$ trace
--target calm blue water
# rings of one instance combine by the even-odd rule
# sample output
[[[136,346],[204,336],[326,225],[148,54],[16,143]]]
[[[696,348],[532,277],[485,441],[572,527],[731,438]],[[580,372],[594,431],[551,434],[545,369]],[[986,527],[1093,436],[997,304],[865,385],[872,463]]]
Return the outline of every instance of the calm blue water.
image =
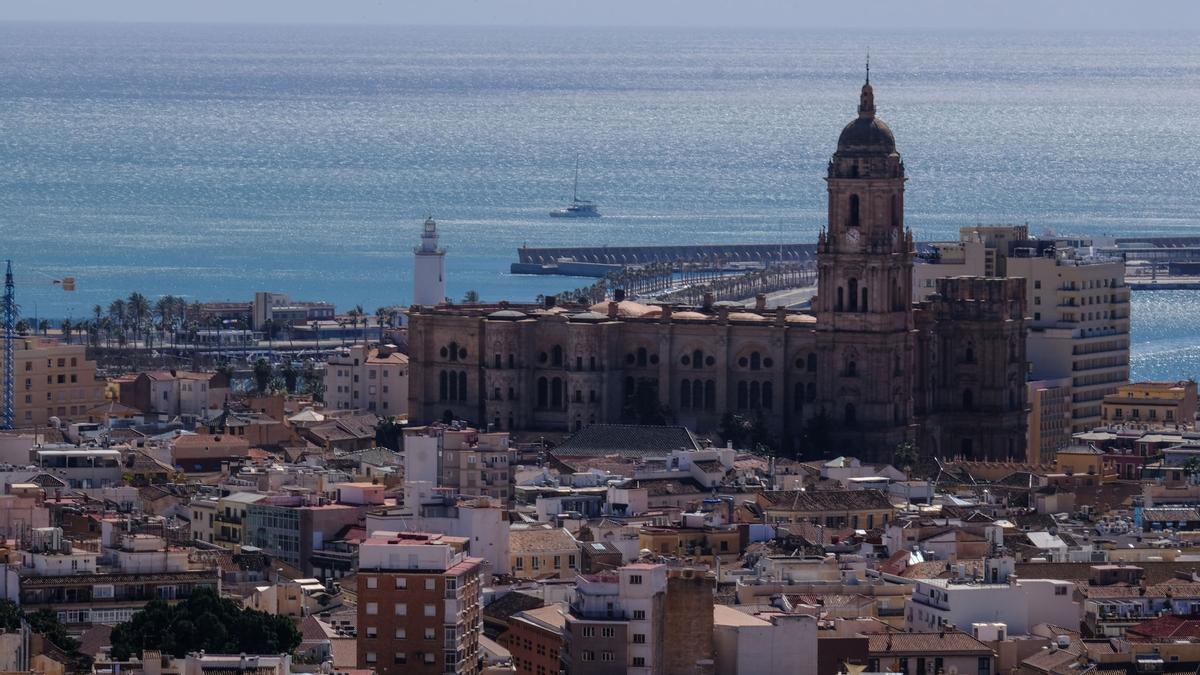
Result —
[[[895,131],[909,171],[908,218],[920,238],[951,236],[965,223],[1007,221],[1082,233],[1189,233],[1198,231],[1200,168],[1200,41],[1195,34],[924,33],[850,34],[758,31],[570,30],[0,24],[0,248],[18,264],[21,304],[46,316],[78,316],[118,295],[176,293],[199,299],[235,299],[268,289],[350,305],[408,304],[411,250],[426,212],[442,222],[451,295],[477,288],[484,298],[523,298],[576,285],[572,280],[511,277],[506,271],[519,245],[772,241],[813,238],[824,217],[823,169],[841,127],[854,115],[864,50],[872,48],[878,109]],[[1134,295],[1139,354],[1135,376],[1164,376],[1165,350],[1186,349],[1198,298]],[[563,223],[545,215],[568,196],[575,157],[582,157],[584,195],[598,199],[606,217],[599,222]],[[75,295],[57,292],[43,279],[72,274],[79,280]],[[1142,320],[1148,302],[1179,321]]]

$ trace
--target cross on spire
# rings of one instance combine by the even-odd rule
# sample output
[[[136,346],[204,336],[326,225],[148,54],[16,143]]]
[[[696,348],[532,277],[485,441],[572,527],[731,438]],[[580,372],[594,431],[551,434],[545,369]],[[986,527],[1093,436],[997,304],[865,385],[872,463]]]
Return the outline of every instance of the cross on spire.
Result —
[[[869,84],[870,69],[869,54],[869,49],[868,47],[866,58],[866,78],[865,80],[866,84]]]

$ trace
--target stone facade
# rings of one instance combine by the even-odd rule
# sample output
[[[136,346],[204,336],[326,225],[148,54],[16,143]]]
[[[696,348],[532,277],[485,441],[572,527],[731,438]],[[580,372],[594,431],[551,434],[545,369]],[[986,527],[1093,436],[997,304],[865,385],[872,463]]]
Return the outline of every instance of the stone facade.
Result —
[[[576,430],[594,423],[674,421],[702,433],[716,432],[726,411],[759,419],[784,448],[811,448],[870,459],[889,459],[897,443],[912,440],[927,454],[1025,458],[1025,296],[1023,279],[971,278],[938,280],[939,293],[920,303],[911,303],[914,244],[903,220],[905,172],[890,129],[875,116],[873,90],[865,84],[857,118],[844,128],[828,170],[829,221],[818,240],[818,291],[810,313],[767,308],[762,298],[753,309],[720,302],[697,307],[649,306],[617,297],[592,306],[523,305],[413,307],[410,316],[410,419],[417,424],[450,417],[471,420],[501,430]]]

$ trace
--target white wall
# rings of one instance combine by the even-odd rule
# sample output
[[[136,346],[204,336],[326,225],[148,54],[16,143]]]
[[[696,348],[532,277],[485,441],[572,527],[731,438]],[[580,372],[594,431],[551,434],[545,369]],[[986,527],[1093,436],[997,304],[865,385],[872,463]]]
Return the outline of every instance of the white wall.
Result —
[[[771,622],[763,620],[751,626],[714,625],[714,645],[716,652],[716,674],[725,675],[817,675],[817,633],[815,617],[804,615],[779,615]]]

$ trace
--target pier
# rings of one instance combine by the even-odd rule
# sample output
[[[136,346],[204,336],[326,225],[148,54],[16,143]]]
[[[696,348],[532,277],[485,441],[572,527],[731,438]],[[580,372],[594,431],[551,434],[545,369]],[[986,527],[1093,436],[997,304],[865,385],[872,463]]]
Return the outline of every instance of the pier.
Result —
[[[514,273],[531,273],[517,271],[517,265],[544,266],[561,266],[568,263],[619,267],[657,263],[706,263],[715,267],[736,263],[754,263],[805,262],[815,260],[817,244],[813,243],[686,245],[678,246],[609,246],[587,247],[522,247],[518,249],[518,263],[514,264]]]

